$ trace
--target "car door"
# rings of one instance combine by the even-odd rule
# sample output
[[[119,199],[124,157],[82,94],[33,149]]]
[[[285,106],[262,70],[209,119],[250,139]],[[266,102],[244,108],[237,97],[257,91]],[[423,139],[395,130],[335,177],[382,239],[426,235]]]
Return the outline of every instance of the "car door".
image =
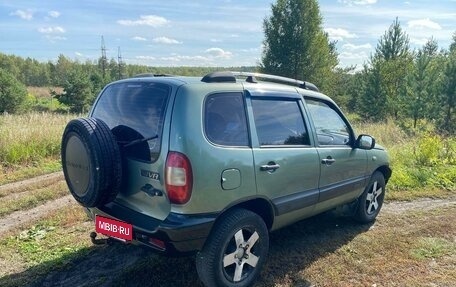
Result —
[[[251,112],[250,116],[252,131],[252,141],[257,189],[258,194],[272,200],[277,216],[286,215],[295,220],[310,213],[313,209],[318,200],[319,156],[308,133],[309,127],[304,118],[302,99],[297,93],[260,93],[250,92],[249,103]]]
[[[318,209],[327,209],[357,198],[362,192],[366,183],[367,176],[367,154],[365,150],[353,148],[355,140],[353,132],[348,122],[337,107],[332,102],[319,99],[314,99],[306,98],[305,101],[307,109],[312,119],[312,127],[320,162],[320,174],[319,187],[320,191]]]

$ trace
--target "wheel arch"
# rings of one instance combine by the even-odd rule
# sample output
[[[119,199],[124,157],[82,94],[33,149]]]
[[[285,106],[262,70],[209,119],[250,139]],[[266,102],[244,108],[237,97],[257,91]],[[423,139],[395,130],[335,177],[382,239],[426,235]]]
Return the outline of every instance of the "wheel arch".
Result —
[[[392,174],[392,171],[390,167],[386,165],[382,165],[384,166],[381,166],[374,171],[374,174],[377,170],[378,171],[383,174],[383,175],[385,179],[385,184],[387,183],[390,178]]]
[[[274,219],[274,210],[271,202],[267,199],[259,197],[254,198],[250,198],[239,202],[234,203],[226,208],[219,214],[215,223],[216,224],[219,219],[226,213],[231,210],[238,208],[246,209],[253,212],[257,214],[262,218],[266,225],[269,231],[273,225]]]

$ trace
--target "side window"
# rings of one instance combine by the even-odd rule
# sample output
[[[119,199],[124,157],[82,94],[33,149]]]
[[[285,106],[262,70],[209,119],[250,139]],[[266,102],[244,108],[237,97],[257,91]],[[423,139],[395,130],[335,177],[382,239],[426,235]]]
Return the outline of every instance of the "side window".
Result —
[[[249,146],[249,141],[245,107],[242,93],[222,93],[208,96],[205,103],[204,126],[205,132],[207,137],[212,143],[227,146]]]
[[[350,131],[346,123],[339,114],[339,113],[326,103],[321,101],[306,99],[306,103],[312,117],[315,127],[317,135],[317,138],[319,145],[350,145]]]
[[[260,146],[281,145],[309,145],[310,143],[308,134],[304,124],[302,113],[301,113],[298,101],[294,100],[260,99],[252,99],[252,105],[254,118]]]

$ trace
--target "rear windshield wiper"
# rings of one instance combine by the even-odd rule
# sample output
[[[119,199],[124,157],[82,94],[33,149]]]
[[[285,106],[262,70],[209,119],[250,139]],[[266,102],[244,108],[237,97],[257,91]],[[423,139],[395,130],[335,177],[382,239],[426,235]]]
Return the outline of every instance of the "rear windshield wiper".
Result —
[[[158,135],[156,135],[146,138],[134,140],[128,143],[123,146],[124,148],[133,146],[134,145],[147,141],[152,140],[158,138]]]

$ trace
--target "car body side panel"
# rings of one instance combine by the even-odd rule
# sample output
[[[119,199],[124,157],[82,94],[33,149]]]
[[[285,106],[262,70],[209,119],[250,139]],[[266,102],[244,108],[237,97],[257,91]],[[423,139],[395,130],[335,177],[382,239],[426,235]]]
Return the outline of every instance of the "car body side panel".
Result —
[[[220,146],[210,143],[204,133],[203,117],[204,99],[213,93],[214,88],[207,84],[184,86],[178,91],[173,109],[173,114],[170,135],[169,150],[181,152],[187,156],[191,162],[193,173],[193,191],[189,202],[182,205],[172,205],[171,210],[176,213],[189,214],[219,212],[234,201],[244,198],[248,198],[256,194],[255,177],[254,173],[252,149],[248,147],[234,147]],[[222,183],[222,174],[229,175],[240,175],[240,186],[233,189],[224,189]],[[230,84],[217,84],[217,93],[224,92],[243,92],[242,85]]]

